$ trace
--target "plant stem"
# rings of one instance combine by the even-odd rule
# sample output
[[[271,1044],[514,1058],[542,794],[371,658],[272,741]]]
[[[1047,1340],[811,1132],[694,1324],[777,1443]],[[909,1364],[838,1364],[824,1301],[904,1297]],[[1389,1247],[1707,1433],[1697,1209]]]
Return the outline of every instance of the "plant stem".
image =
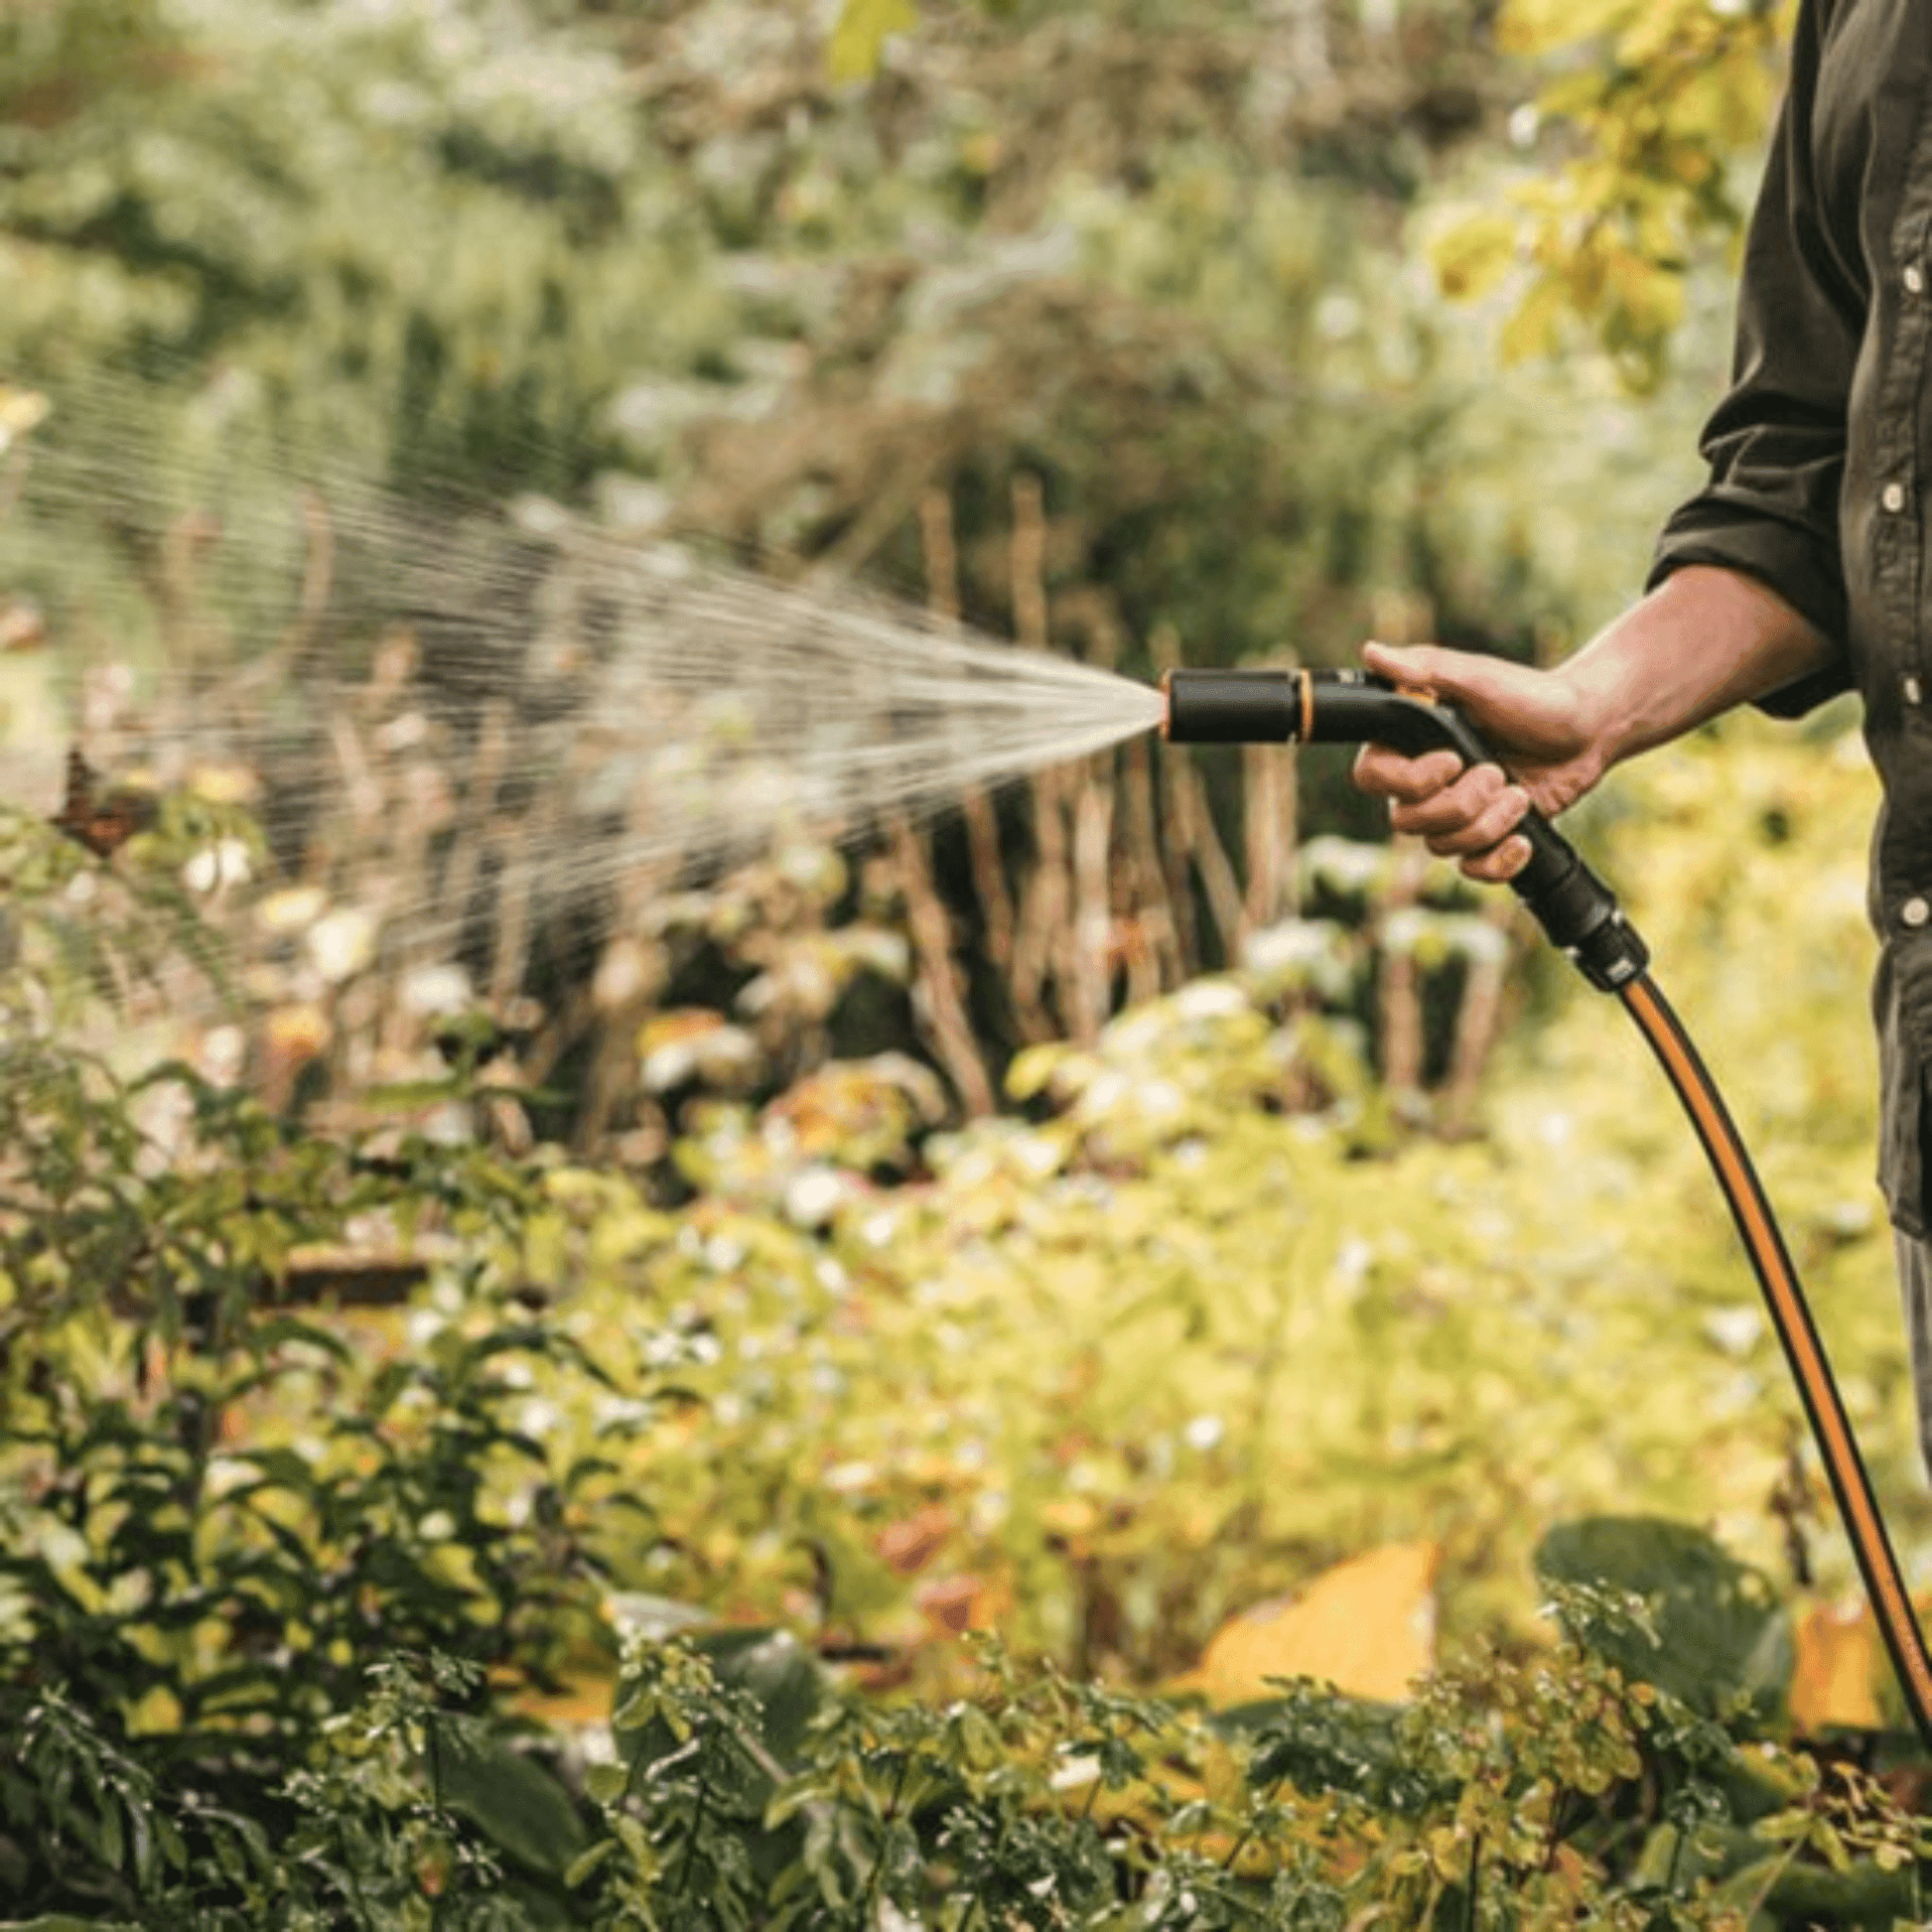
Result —
[[[679,1881],[674,1897],[681,1900],[689,1890],[700,1837],[705,1823],[709,1797],[709,1779],[704,1777],[700,1783],[690,1832],[682,1864]]]
[[[1255,1837],[1258,1827],[1251,1821],[1241,1832],[1222,1863],[1222,1870],[1232,1873],[1240,1854]],[[1286,1778],[1286,1774],[1273,1782],[1255,1806],[1255,1810],[1262,1811],[1272,1806]]]

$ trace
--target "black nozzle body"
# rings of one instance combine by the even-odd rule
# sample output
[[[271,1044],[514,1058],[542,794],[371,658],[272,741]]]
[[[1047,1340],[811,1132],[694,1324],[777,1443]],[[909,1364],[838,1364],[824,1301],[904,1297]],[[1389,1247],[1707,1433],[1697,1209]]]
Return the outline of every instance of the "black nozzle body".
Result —
[[[1350,670],[1174,670],[1165,680],[1168,709],[1165,735],[1178,743],[1379,743],[1414,757],[1439,749],[1452,750],[1468,764],[1499,762],[1460,713],[1365,672]],[[1530,861],[1509,883],[1547,933],[1598,990],[1613,991],[1645,972],[1650,959],[1644,942],[1623,916],[1613,894],[1548,819],[1532,809],[1516,828],[1532,848]]]
[[[1305,673],[1279,669],[1193,671],[1177,669],[1167,673],[1162,686],[1169,707],[1163,734],[1176,743],[1239,743],[1294,742],[1304,737]]]

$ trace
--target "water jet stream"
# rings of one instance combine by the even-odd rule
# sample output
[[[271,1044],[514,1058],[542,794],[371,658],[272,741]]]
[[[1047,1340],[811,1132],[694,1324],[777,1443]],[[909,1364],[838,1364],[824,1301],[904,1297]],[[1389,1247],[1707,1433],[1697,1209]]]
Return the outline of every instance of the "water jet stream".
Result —
[[[796,840],[827,840],[941,810],[964,794],[1092,753],[1160,723],[1163,698],[1143,684],[1070,659],[1006,643],[848,586],[784,583],[654,534],[622,535],[542,499],[482,506],[383,489],[345,464],[301,464],[249,428],[247,402],[208,384],[160,427],[146,393],[99,379],[54,399],[50,418],[7,452],[0,594],[34,610],[72,737],[103,771],[137,766],[163,788],[237,769],[260,774],[263,819],[295,876],[312,876],[317,854],[383,842],[398,864],[330,885],[368,911],[387,951],[422,960],[453,955],[475,922],[477,891],[525,901],[530,919],[593,906],[607,923],[642,894]],[[41,796],[59,795],[45,727],[28,756]]]

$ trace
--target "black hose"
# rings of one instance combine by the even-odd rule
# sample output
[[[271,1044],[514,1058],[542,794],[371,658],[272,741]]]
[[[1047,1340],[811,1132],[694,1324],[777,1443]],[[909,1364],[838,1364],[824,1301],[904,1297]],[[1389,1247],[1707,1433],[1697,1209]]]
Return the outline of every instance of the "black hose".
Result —
[[[1927,1747],[1932,1749],[1932,1663],[1830,1363],[1772,1209],[1719,1090],[1671,1006],[1647,972],[1618,989],[1618,996],[1662,1067],[1698,1134],[1759,1283],[1765,1306],[1799,1392],[1878,1626],[1914,1725]]]

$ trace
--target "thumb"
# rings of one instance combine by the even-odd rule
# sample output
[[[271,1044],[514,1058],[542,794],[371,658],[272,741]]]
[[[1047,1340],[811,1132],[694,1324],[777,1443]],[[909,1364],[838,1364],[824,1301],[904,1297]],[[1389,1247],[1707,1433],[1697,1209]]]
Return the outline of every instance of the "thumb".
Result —
[[[1407,690],[1435,699],[1451,701],[1479,723],[1524,727],[1547,701],[1540,688],[1541,674],[1508,660],[1484,654],[1426,644],[1397,647],[1371,641],[1364,645],[1363,658],[1370,669],[1393,679]]]
[[[1362,652],[1367,666],[1412,692],[1455,704],[1521,775],[1524,766],[1549,767],[1587,759],[1593,750],[1587,721],[1580,717],[1574,696],[1548,672],[1495,656],[1430,644],[1396,647],[1369,641]],[[1601,775],[1600,758],[1586,776],[1571,773],[1563,797],[1553,805],[1549,796],[1537,800],[1544,810],[1560,809]]]
[[[1370,669],[1388,677],[1406,689],[1436,697],[1480,699],[1499,694],[1508,667],[1486,656],[1431,644],[1395,646],[1371,640],[1363,646],[1363,659]]]

